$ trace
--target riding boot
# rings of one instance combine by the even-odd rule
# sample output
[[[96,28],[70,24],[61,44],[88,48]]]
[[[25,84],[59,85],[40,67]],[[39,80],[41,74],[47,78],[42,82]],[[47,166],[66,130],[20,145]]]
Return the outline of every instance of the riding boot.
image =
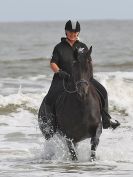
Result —
[[[92,79],[91,81],[92,83],[95,87],[101,99],[101,106],[102,104],[101,112],[102,118],[103,128],[106,129],[110,127],[114,129],[120,125],[120,124],[119,122],[115,120],[115,122],[113,122],[111,121],[111,117],[108,113],[108,95],[106,89],[102,86],[104,85],[101,85],[98,81],[93,78]]]
[[[101,115],[102,113],[102,118],[103,128],[106,129],[110,127],[113,129],[117,128],[120,124],[116,119],[115,122],[113,122],[111,121],[111,117],[108,113],[108,99],[103,100],[106,101],[103,103],[105,103],[102,109]]]
[[[39,110],[38,118],[39,126],[42,132],[42,133],[47,140],[51,138],[56,130],[56,123],[54,114],[52,112],[52,108],[46,103],[46,99],[44,97],[44,99]]]

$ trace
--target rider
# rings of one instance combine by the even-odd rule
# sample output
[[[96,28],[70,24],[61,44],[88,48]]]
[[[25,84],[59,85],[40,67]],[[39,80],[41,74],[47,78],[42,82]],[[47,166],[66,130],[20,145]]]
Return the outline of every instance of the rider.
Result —
[[[74,53],[75,49],[79,48],[84,51],[88,51],[88,49],[86,45],[78,40],[78,38],[80,31],[80,25],[78,21],[77,22],[73,22],[70,20],[66,22],[65,28],[66,38],[61,38],[61,42],[55,46],[50,64],[51,68],[55,74],[54,75],[51,86],[46,96],[43,101],[41,110],[45,105],[45,110],[48,110],[47,115],[52,113],[54,117],[54,110],[53,108],[57,98],[63,91],[64,90],[62,82],[63,79],[66,80],[70,77],[72,65],[72,63],[74,59]],[[114,129],[121,124],[118,121],[114,122],[111,121],[111,117],[108,113],[108,97],[106,89],[96,80],[92,77],[91,81],[93,85],[94,85],[100,96],[103,101],[103,105],[101,113],[102,117],[103,127],[105,129],[110,127]]]

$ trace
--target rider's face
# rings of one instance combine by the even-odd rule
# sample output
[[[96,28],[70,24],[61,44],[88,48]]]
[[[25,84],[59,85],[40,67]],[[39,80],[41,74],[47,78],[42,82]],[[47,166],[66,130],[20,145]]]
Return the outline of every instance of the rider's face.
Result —
[[[80,32],[72,32],[68,31],[66,32],[67,38],[71,41],[76,41],[78,37],[79,33]]]

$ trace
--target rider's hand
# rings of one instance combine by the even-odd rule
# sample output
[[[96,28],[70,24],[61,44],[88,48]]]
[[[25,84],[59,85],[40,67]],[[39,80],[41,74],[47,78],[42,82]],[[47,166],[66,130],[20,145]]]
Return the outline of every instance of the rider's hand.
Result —
[[[71,75],[66,72],[60,69],[58,72],[59,77],[63,79],[69,79],[70,76]]]

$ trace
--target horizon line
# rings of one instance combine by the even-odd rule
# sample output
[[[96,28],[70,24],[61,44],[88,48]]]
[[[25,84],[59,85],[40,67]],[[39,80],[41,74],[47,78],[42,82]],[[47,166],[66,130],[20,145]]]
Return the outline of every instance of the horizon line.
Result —
[[[25,23],[40,22],[66,22],[68,20],[70,19],[65,20],[67,19],[62,20],[64,19],[60,20],[62,19],[54,20],[50,20],[52,19],[48,20],[3,20],[1,21],[0,19],[0,23]],[[79,19],[78,21],[86,22],[87,21],[133,21],[133,19],[129,18],[122,18],[124,19],[120,18],[115,19],[117,18],[101,18],[97,19],[99,18],[95,18],[93,19]]]

